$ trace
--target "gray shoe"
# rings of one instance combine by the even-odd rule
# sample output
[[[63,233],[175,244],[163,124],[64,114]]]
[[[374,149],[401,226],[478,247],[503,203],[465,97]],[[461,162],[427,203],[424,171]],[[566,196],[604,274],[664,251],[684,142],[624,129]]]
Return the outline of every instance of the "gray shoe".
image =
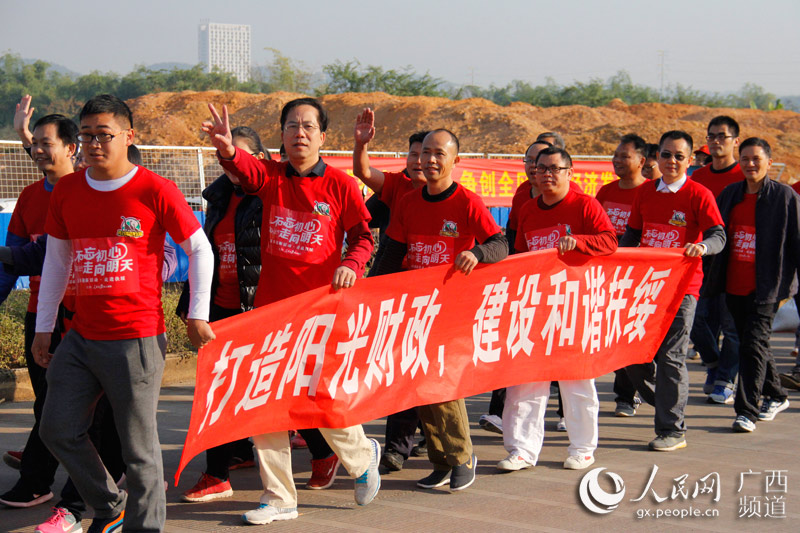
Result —
[[[358,505],[367,505],[374,499],[380,489],[381,481],[378,466],[380,454],[380,444],[374,439],[369,439],[370,444],[372,449],[372,453],[369,465],[366,471],[355,480],[355,487],[354,491],[355,501]]]
[[[452,470],[448,469],[446,470],[435,470],[430,474],[417,482],[418,487],[426,489],[431,489],[439,487],[447,483],[450,479]]]
[[[655,451],[669,452],[684,448],[687,446],[685,436],[681,435],[679,436],[659,436],[649,443],[650,450]]]
[[[466,489],[474,482],[476,475],[477,459],[475,454],[473,454],[467,463],[453,467],[450,479],[450,491],[458,491]]]

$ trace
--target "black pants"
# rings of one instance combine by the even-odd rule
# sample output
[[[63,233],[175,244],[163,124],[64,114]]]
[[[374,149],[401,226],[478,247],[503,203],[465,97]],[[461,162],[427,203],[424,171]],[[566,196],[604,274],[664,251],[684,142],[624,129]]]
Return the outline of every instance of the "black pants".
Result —
[[[408,459],[414,443],[414,438],[417,428],[420,423],[417,408],[412,408],[387,416],[385,432],[385,441],[384,452],[396,452],[403,456],[404,459]]]
[[[49,492],[59,463],[43,443],[39,435],[40,420],[47,392],[46,369],[40,366],[34,361],[31,349],[35,333],[36,313],[27,312],[25,317],[24,332],[24,352],[29,375],[35,398],[33,409],[34,413],[34,425],[30,433],[23,452],[20,470],[20,483],[34,493],[45,494]],[[52,334],[50,353],[54,352],[60,341],[61,337],[59,330]]]
[[[775,400],[782,401],[787,398],[787,391],[782,387],[769,342],[772,329],[772,322],[778,307],[778,303],[756,304],[754,294],[739,296],[727,294],[728,308],[733,318],[739,337],[739,378],[734,406],[737,415],[742,415],[754,422],[758,422],[759,406],[762,396]]]

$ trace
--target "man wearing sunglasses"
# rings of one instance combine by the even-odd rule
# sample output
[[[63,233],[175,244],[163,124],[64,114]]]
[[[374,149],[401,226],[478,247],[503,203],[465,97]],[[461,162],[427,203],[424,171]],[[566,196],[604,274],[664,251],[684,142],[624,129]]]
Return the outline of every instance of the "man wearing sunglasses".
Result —
[[[738,354],[739,341],[735,326],[723,294],[713,298],[701,297],[698,301],[695,319],[690,336],[706,367],[707,376],[702,391],[708,395],[709,403],[728,404],[733,402],[734,383],[738,372],[739,360]],[[735,150],[739,143],[739,124],[730,116],[716,116],[708,124],[706,141],[713,162],[693,172],[691,179],[709,188],[716,199],[727,185],[744,180],[744,175],[735,157]],[[721,349],[719,342],[720,333],[724,336]]]
[[[706,188],[687,178],[686,172],[692,160],[692,138],[686,132],[675,130],[664,133],[660,139],[658,164],[662,175],[661,179],[648,182],[641,186],[632,206],[627,228],[619,244],[630,247],[641,246],[659,248],[683,248],[686,257],[700,257],[718,253],[726,243],[723,222],[712,193]],[[627,367],[627,372],[643,400],[655,406],[655,439],[649,443],[650,449],[656,451],[672,451],[686,447],[684,411],[688,398],[689,377],[685,362],[690,330],[703,276],[701,261],[697,261],[697,265],[678,311],[654,358],[657,367],[655,383],[648,380],[648,368],[646,364]]]

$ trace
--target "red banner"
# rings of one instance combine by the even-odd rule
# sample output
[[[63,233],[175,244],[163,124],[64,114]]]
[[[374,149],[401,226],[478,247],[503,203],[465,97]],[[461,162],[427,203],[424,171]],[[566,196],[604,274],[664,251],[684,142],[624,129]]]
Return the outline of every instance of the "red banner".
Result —
[[[454,172],[454,179],[473,192],[479,195],[488,207],[509,207],[517,186],[527,180],[521,160],[503,159],[482,159],[462,158]],[[573,161],[573,179],[585,193],[594,196],[600,187],[617,179],[610,161]],[[370,158],[370,165],[384,171],[400,171],[404,169],[406,160],[402,158]],[[352,175],[352,157],[334,157],[324,156],[325,162]]]
[[[554,249],[515,255],[495,265],[481,265],[467,277],[445,266],[359,280],[353,288],[334,292],[326,286],[213,324],[217,339],[200,350],[191,420],[177,476],[193,457],[211,447],[257,434],[298,428],[347,427],[419,405],[447,401],[525,382],[594,378],[627,365],[651,361],[680,304],[695,267],[695,261],[684,257],[681,250],[621,249],[611,256],[594,258],[575,253],[559,256]]]

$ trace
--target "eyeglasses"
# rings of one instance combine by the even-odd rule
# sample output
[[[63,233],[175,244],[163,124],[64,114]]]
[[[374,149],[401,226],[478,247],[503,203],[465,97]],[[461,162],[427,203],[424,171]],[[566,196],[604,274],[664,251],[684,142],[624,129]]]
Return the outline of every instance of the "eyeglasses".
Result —
[[[659,158],[667,160],[673,158],[678,162],[683,162],[686,158],[686,156],[682,154],[678,153],[677,154],[673,154],[667,151],[664,151],[659,154]]]
[[[535,158],[530,158],[524,157],[522,160],[524,164],[535,164],[536,160]]]
[[[545,166],[539,165],[534,168],[536,173],[542,174],[551,173],[552,175],[556,175],[561,171],[570,169],[571,167],[546,166]]]
[[[301,129],[307,133],[311,133],[319,129],[319,126],[313,123],[303,123],[289,122],[284,125],[284,130],[290,133],[296,133]]]
[[[724,142],[725,139],[729,138],[733,138],[736,136],[732,135],[727,135],[723,133],[720,133],[716,134],[709,134],[705,137],[708,142],[712,142],[716,140],[720,142]]]
[[[93,135],[85,133],[80,133],[76,136],[79,142],[87,144],[91,143],[95,140],[101,144],[110,142],[113,138],[123,133],[125,133],[130,130],[123,130],[115,134],[103,133]]]

